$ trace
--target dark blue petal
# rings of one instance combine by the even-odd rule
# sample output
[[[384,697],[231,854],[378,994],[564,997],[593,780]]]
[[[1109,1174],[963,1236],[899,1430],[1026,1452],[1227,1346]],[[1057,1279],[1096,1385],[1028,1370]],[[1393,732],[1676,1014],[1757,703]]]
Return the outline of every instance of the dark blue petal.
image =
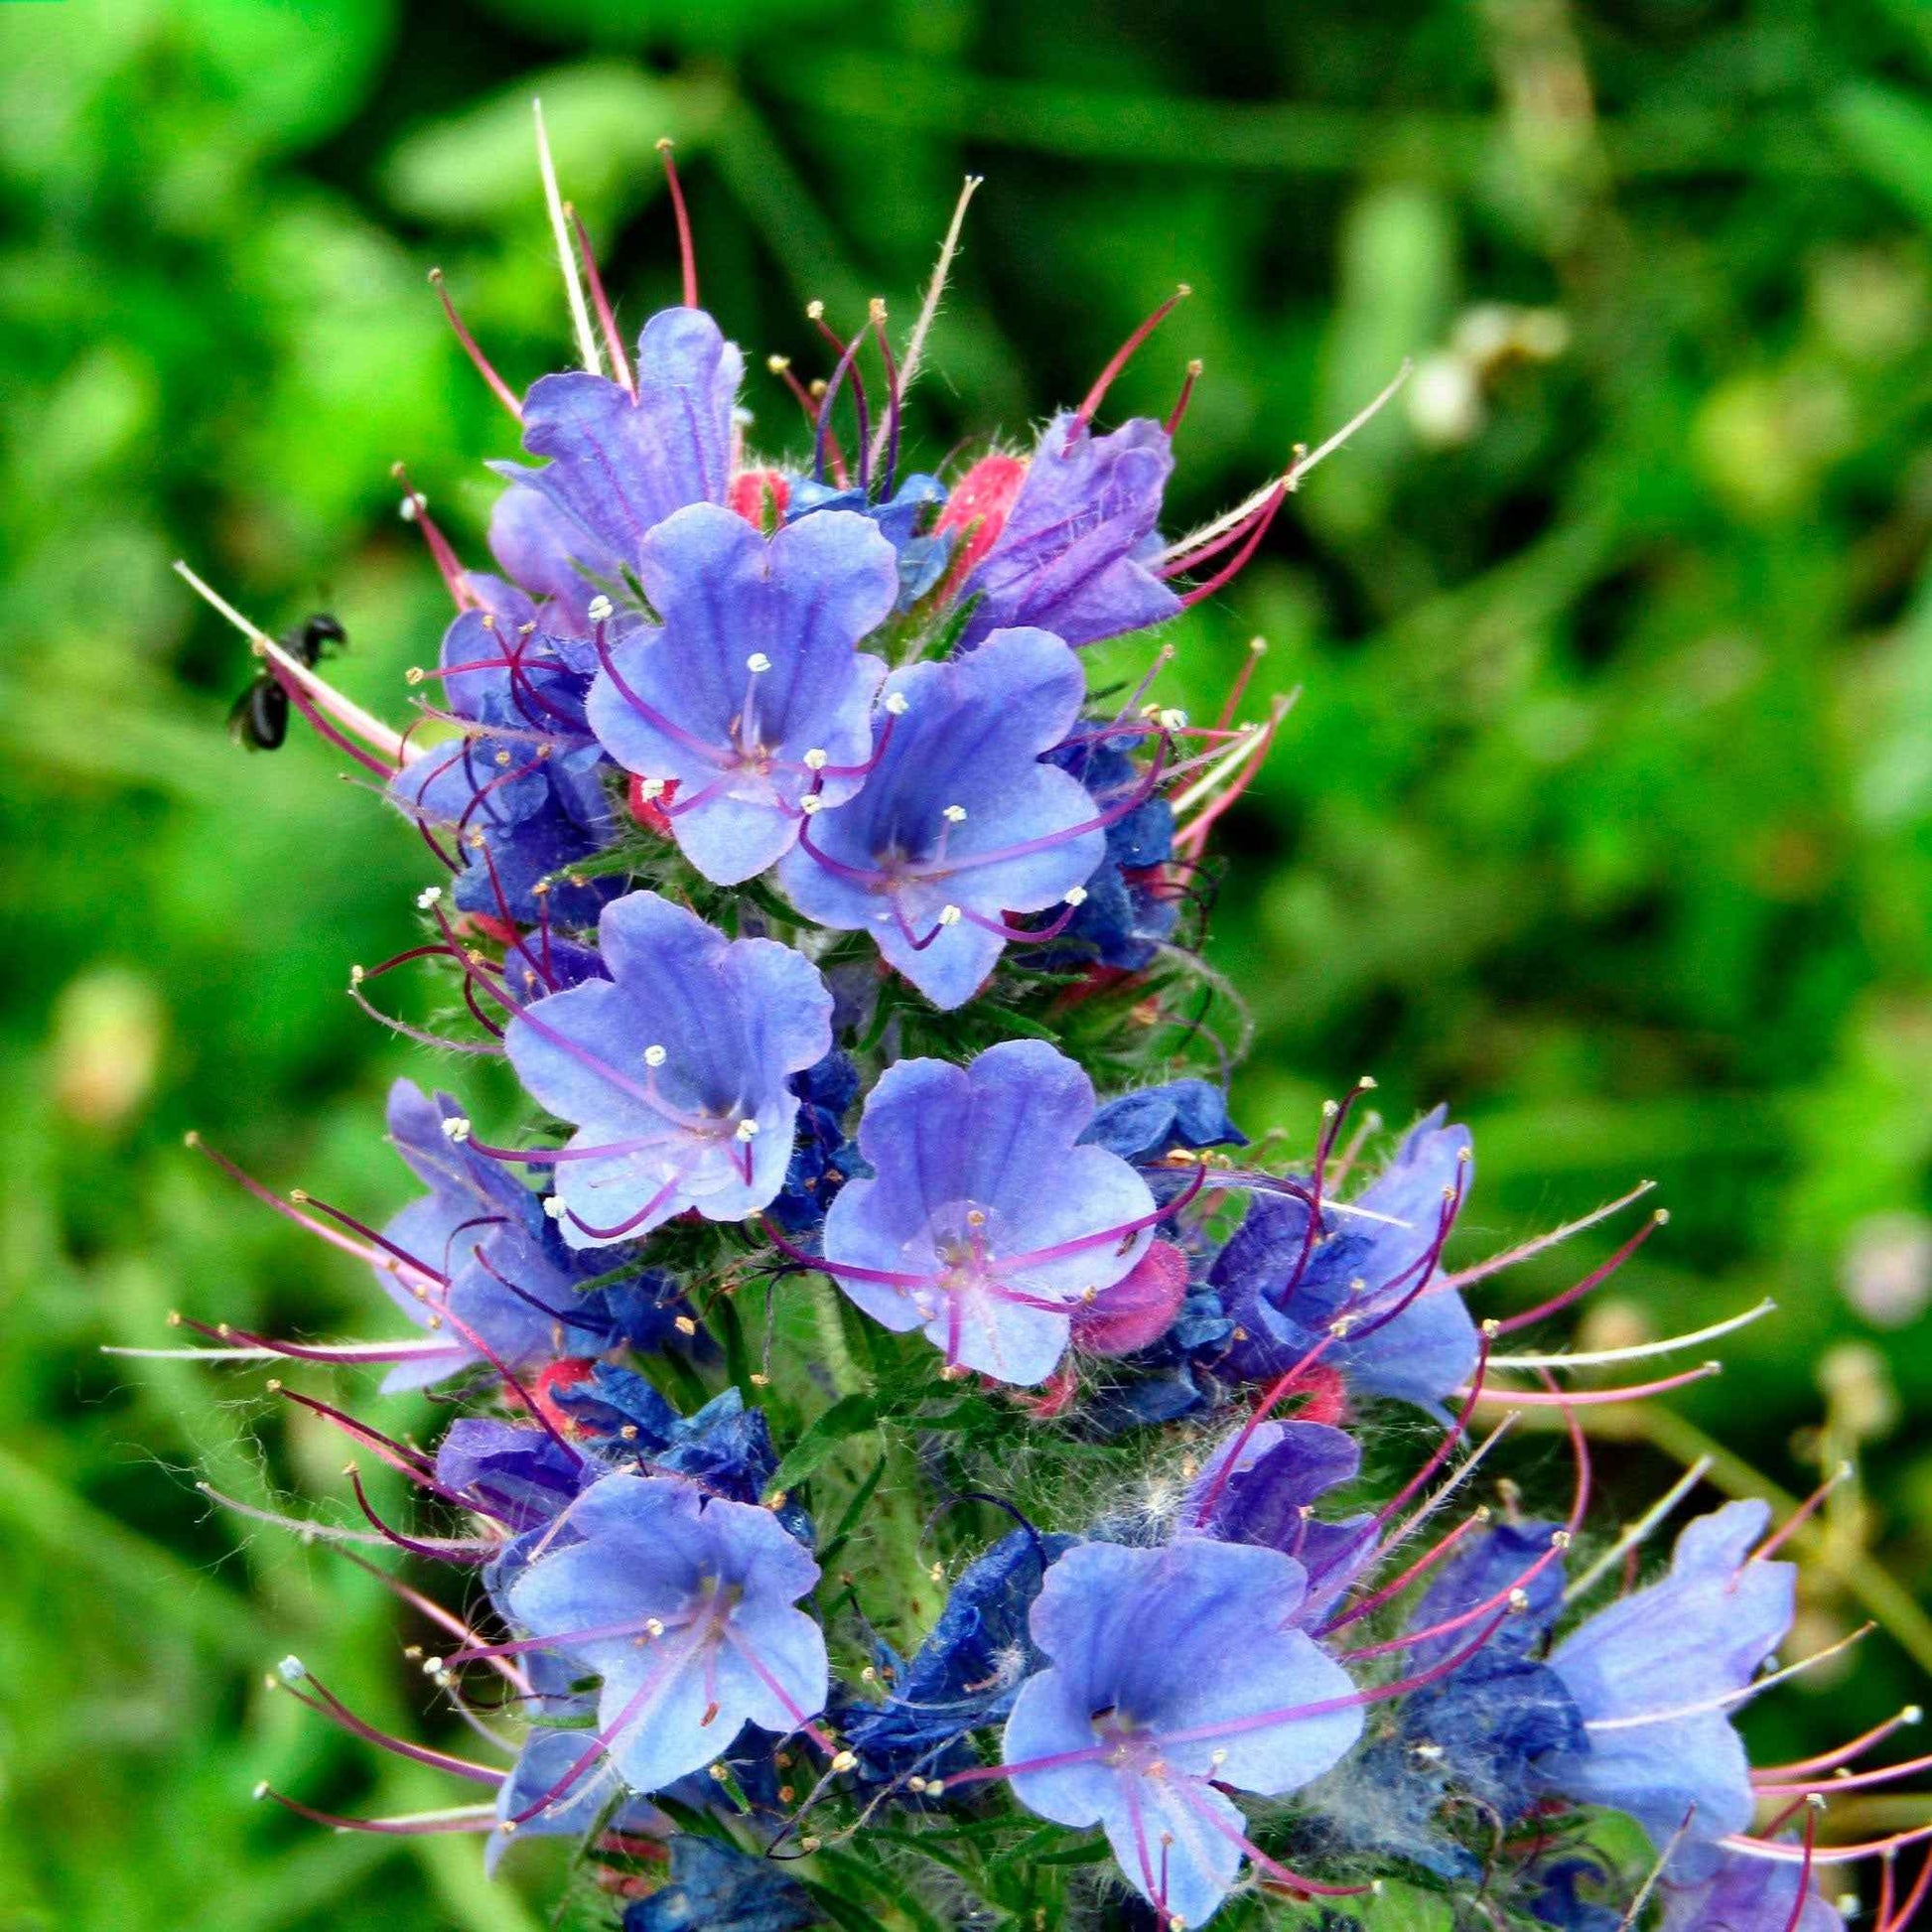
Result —
[[[819,1917],[805,1889],[778,1864],[710,1838],[679,1834],[670,1840],[670,1881],[658,1891],[627,1906],[622,1919],[623,1932],[796,1932]]]

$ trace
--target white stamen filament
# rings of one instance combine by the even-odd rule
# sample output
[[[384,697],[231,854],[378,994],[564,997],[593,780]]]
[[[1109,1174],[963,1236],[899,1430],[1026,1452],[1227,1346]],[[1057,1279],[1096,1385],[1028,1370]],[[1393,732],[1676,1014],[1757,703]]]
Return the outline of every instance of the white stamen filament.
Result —
[[[1537,1353],[1490,1357],[1491,1369],[1583,1368],[1613,1364],[1664,1355],[1731,1333],[1758,1320],[1775,1310],[1776,1302],[1767,1297],[1754,1307],[1738,1314],[1696,1331],[1619,1348],[1574,1353]]]
[[[322,710],[363,739],[371,749],[397,763],[407,763],[425,755],[425,747],[405,743],[401,735],[351,701],[294,656],[214,591],[183,561],[177,560],[172,568],[199,596],[250,640],[253,649],[302,686]]]
[[[594,375],[603,375],[603,366],[564,210],[540,99],[532,99],[535,136],[545,200],[562,270],[573,329],[583,367]]]
[[[1876,1625],[1867,1623],[1844,1638],[1788,1666],[1777,1669],[1737,1689],[1715,1698],[1656,1711],[1615,1718],[1586,1721],[1586,1728],[1593,1733],[1631,1729],[1690,1717],[1724,1711],[1756,1697],[1763,1691],[1836,1656],[1866,1636]]]
[[[1622,1560],[1627,1551],[1642,1544],[1713,1467],[1713,1458],[1707,1455],[1699,1457],[1658,1501],[1607,1550],[1566,1588],[1563,1599],[1566,1603],[1580,1597],[1603,1575]]]

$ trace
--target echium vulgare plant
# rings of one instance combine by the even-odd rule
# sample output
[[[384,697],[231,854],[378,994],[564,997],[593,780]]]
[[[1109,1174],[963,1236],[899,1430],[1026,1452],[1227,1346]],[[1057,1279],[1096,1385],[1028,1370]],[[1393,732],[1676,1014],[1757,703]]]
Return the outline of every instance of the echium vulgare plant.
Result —
[[[1912,1770],[1852,1768],[1914,1713],[1805,1761],[1752,1770],[1732,1719],[1804,1658],[1766,1670],[1793,1624],[1792,1524],[1745,1498],[1690,1520],[1648,1582],[1646,1541],[1705,1473],[1696,1467],[1632,1529],[1592,1547],[1587,1414],[1709,1373],[1578,1388],[1560,1376],[1705,1343],[1719,1328],[1607,1354],[1508,1350],[1607,1277],[1663,1215],[1544,1308],[1485,1318],[1478,1295],[1499,1271],[1634,1205],[1645,1189],[1487,1261],[1443,1260],[1476,1173],[1468,1131],[1432,1112],[1377,1158],[1365,1082],[1326,1110],[1305,1155],[1264,1160],[1227,1111],[1228,987],[1201,962],[1205,834],[1255,770],[1282,716],[1203,728],[1132,691],[1090,690],[1082,647],[1159,626],[1235,576],[1323,446],[1190,537],[1164,536],[1161,504],[1181,415],[1105,424],[1108,383],[1172,303],[1026,448],[989,448],[934,476],[907,469],[905,414],[965,212],[964,196],[913,330],[896,342],[880,304],[845,338],[814,308],[830,373],[792,386],[810,435],[804,456],[755,455],[740,352],[702,307],[674,169],[685,297],[625,341],[542,156],[581,364],[515,395],[449,312],[531,460],[499,463],[489,573],[464,567],[412,488],[406,499],[456,607],[406,732],[385,726],[233,613],[299,714],[369,771],[447,876],[421,893],[422,943],[351,980],[376,1019],[378,980],[407,962],[449,984],[436,1048],[507,1060],[526,1105],[488,1138],[451,1094],[395,1084],[387,1132],[425,1191],[385,1225],[234,1177],[371,1272],[382,1339],[322,1344],[243,1332],[200,1311],[201,1356],[387,1370],[380,1393],[431,1389],[454,1417],[433,1445],[272,1381],[420,1493],[420,1520],[393,1525],[348,1472],[363,1524],[290,1524],[354,1556],[454,1570],[453,1587],[382,1572],[417,1622],[431,1743],[382,1734],[290,1657],[274,1678],[322,1720],[450,1777],[450,1805],[415,1817],[345,1820],[262,1787],[304,1817],[387,1833],[475,1832],[492,1868],[531,1837],[572,1840],[583,1920],[643,1932],[781,1932],[790,1927],[1381,1925],[1825,1932],[1845,1925],[1845,1866],[1874,1860],[1879,1932],[1903,1932],[1928,1894],[1887,1842],[1849,1846],[1821,1825],[1822,1794]],[[1480,1465],[1516,1418],[1548,1424],[1570,1466],[1548,1516]]]

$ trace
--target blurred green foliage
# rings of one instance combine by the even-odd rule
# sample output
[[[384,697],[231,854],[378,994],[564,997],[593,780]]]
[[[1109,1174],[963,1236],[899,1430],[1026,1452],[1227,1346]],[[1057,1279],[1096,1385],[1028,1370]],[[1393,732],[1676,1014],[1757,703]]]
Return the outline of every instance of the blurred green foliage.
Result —
[[[1589,1320],[1598,1335],[1694,1325],[1775,1293],[1782,1313],[1726,1345],[1732,1371],[1684,1409],[1768,1475],[1803,1489],[1820,1454],[1863,1444],[1868,1478],[1834,1500],[1806,1631],[1829,1636],[1858,1614],[1841,1582],[1869,1550],[1921,1595],[1932,1573],[1932,1452],[1908,1422],[1931,1411],[1932,1163],[1932,14],[1917,0],[69,0],[0,6],[0,372],[4,372],[0,817],[10,963],[0,1056],[5,1224],[0,1474],[0,1928],[536,1927],[543,1909],[480,1879],[473,1843],[335,1838],[244,1802],[257,1775],[343,1808],[443,1802],[250,1687],[291,1646],[374,1716],[412,1703],[389,1599],[348,1566],[208,1517],[192,1475],[250,1498],[339,1496],[339,1449],[267,1409],[256,1379],[99,1357],[100,1342],[155,1343],[168,1307],[323,1332],[365,1325],[368,1284],[288,1234],[181,1151],[191,1123],[264,1174],[380,1213],[402,1190],[376,1127],[385,1080],[416,1063],[343,999],[346,965],[404,944],[426,855],[311,742],[251,760],[220,732],[246,654],[168,573],[185,554],[271,626],[332,608],[352,635],[342,682],[392,715],[439,632],[441,590],[395,510],[398,458],[474,556],[507,428],[445,332],[422,278],[435,263],[512,382],[561,363],[568,339],[529,150],[527,97],[542,93],[561,164],[630,323],[675,296],[675,256],[651,145],[668,131],[685,154],[708,301],[754,353],[758,438],[796,441],[764,351],[817,367],[805,299],[850,322],[875,292],[907,317],[964,171],[988,174],[914,417],[923,459],[1075,396],[1132,324],[1180,278],[1197,292],[1120,382],[1109,408],[1166,411],[1187,356],[1208,368],[1181,437],[1172,527],[1211,514],[1417,360],[1403,398],[1311,481],[1287,529],[1240,584],[1182,624],[1160,695],[1211,715],[1256,631],[1270,638],[1256,693],[1303,691],[1265,777],[1227,822],[1213,958],[1242,982],[1260,1025],[1243,1113],[1302,1142],[1320,1095],[1372,1068],[1389,1118],[1448,1097],[1478,1130],[1477,1253],[1656,1175],[1675,1217]],[[1855,1678],[1766,1715],[1771,1739],[1877,1714],[1911,1690],[1912,1666],[1880,1636]],[[1612,1497],[1632,1508],[1671,1468],[1655,1447],[1611,1462]],[[1575,1255],[1510,1295],[1562,1285]]]

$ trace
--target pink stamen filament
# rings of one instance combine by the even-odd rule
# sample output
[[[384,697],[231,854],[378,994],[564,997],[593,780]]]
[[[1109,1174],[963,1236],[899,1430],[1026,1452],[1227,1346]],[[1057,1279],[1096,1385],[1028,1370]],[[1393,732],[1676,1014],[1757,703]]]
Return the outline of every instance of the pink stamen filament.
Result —
[[[368,1499],[356,1465],[350,1463],[346,1471],[352,1492],[362,1514],[382,1540],[413,1555],[431,1560],[480,1562],[486,1559],[478,1554],[467,1559],[456,1557],[442,1541],[434,1544],[408,1537],[395,1530],[380,1517]],[[488,1555],[494,1555],[494,1545],[485,1546]]]
[[[682,306],[691,310],[699,307],[699,289],[691,224],[679,175],[673,157],[673,144],[667,137],[657,143],[665,175],[667,189],[672,206],[678,240],[682,280]]]
[[[618,380],[633,403],[637,400],[637,385],[597,264],[595,252],[580,214],[573,204],[565,203],[565,213],[572,225],[581,261],[609,357]],[[695,307],[695,302],[687,302],[684,306]]]
[[[1800,1506],[1753,1551],[1747,1561],[1755,1562],[1768,1560],[1818,1511],[1833,1492],[1849,1479],[1853,1472],[1852,1465],[1846,1462],[1824,1480]]]
[[[1498,1333],[1511,1333],[1562,1311],[1587,1296],[1617,1272],[1669,1218],[1666,1210],[1657,1210],[1650,1219],[1594,1270],[1564,1293],[1530,1310],[1504,1319],[1498,1325]],[[1479,1278],[1471,1271],[1467,1276],[1451,1278],[1456,1281]],[[1579,1229],[1588,1222],[1578,1222]]]
[[[400,1836],[422,1836],[457,1833],[483,1833],[493,1829],[495,1822],[493,1807],[466,1807],[440,1813],[429,1813],[398,1819],[355,1819],[323,1811],[265,1785],[257,1786],[258,1795],[301,1817],[334,1830]]]
[[[303,1677],[295,1683],[277,1679],[299,1703],[360,1739],[406,1759],[480,1783],[498,1785],[507,1773],[390,1735],[357,1717],[312,1674],[305,1671]],[[314,1692],[314,1697],[305,1696],[302,1687]]]
[[[1348,1608],[1327,1620],[1314,1634],[1319,1638],[1325,1638],[1374,1611],[1396,1596],[1454,1550],[1466,1536],[1488,1522],[1487,1511],[1482,1511],[1465,1518],[1394,1579]]]
[[[1184,418],[1203,367],[1200,359],[1193,359],[1186,365],[1182,385],[1176,400],[1164,424],[1164,432],[1172,441]]]
[[[1854,1760],[1900,1728],[1912,1725],[1920,1721],[1921,1714],[1918,1707],[1912,1706],[1836,1749],[1821,1755],[1758,1769],[1752,1774],[1757,1779],[1796,1778],[1831,1769]]]
[[[345,753],[365,768],[386,781],[395,776],[398,766],[387,762],[356,744],[325,718],[299,680],[271,660],[270,671],[304,719],[319,736]]]
[[[1792,1795],[1805,1796],[1815,1791],[1826,1794],[1883,1784],[1932,1768],[1932,1755],[1927,1755],[1862,1773],[1832,1777],[1821,1782],[1809,1780],[1793,1783],[1764,1781],[1761,1774],[1753,1778],[1754,1789],[1760,1796],[1773,1797]]]
[[[1285,481],[1277,486],[1259,514],[1249,535],[1231,560],[1206,581],[1189,589],[1179,600],[1183,609],[1190,609],[1219,591],[1245,568],[1267,535],[1289,491],[1289,486]]]
[[[1069,432],[1063,456],[1069,455],[1077,435],[1088,427],[1108,390],[1140,347],[1169,316],[1192,291],[1183,283],[1139,325],[1105,365],[1076,412],[1075,428]]]
[[[243,1502],[217,1490],[205,1480],[196,1482],[197,1489],[217,1504],[235,1514],[289,1531],[306,1541],[378,1545],[395,1541],[391,1536],[288,1516]],[[499,1549],[494,1542],[471,1539],[440,1539],[419,1546],[422,1552],[440,1560],[465,1563],[488,1561]]]
[[[436,268],[430,271],[429,280],[437,295],[449,323],[476,368],[498,400],[520,425],[522,418],[522,407],[516,395],[496,372],[460,317],[447,290],[443,270]]]
[[[1712,1361],[1682,1373],[1645,1384],[1601,1390],[1572,1391],[1562,1394],[1529,1392],[1493,1387],[1481,1391],[1481,1400],[1518,1407],[1553,1407],[1558,1406],[1598,1407],[1638,1400],[1684,1387],[1723,1373],[1723,1363]]]

